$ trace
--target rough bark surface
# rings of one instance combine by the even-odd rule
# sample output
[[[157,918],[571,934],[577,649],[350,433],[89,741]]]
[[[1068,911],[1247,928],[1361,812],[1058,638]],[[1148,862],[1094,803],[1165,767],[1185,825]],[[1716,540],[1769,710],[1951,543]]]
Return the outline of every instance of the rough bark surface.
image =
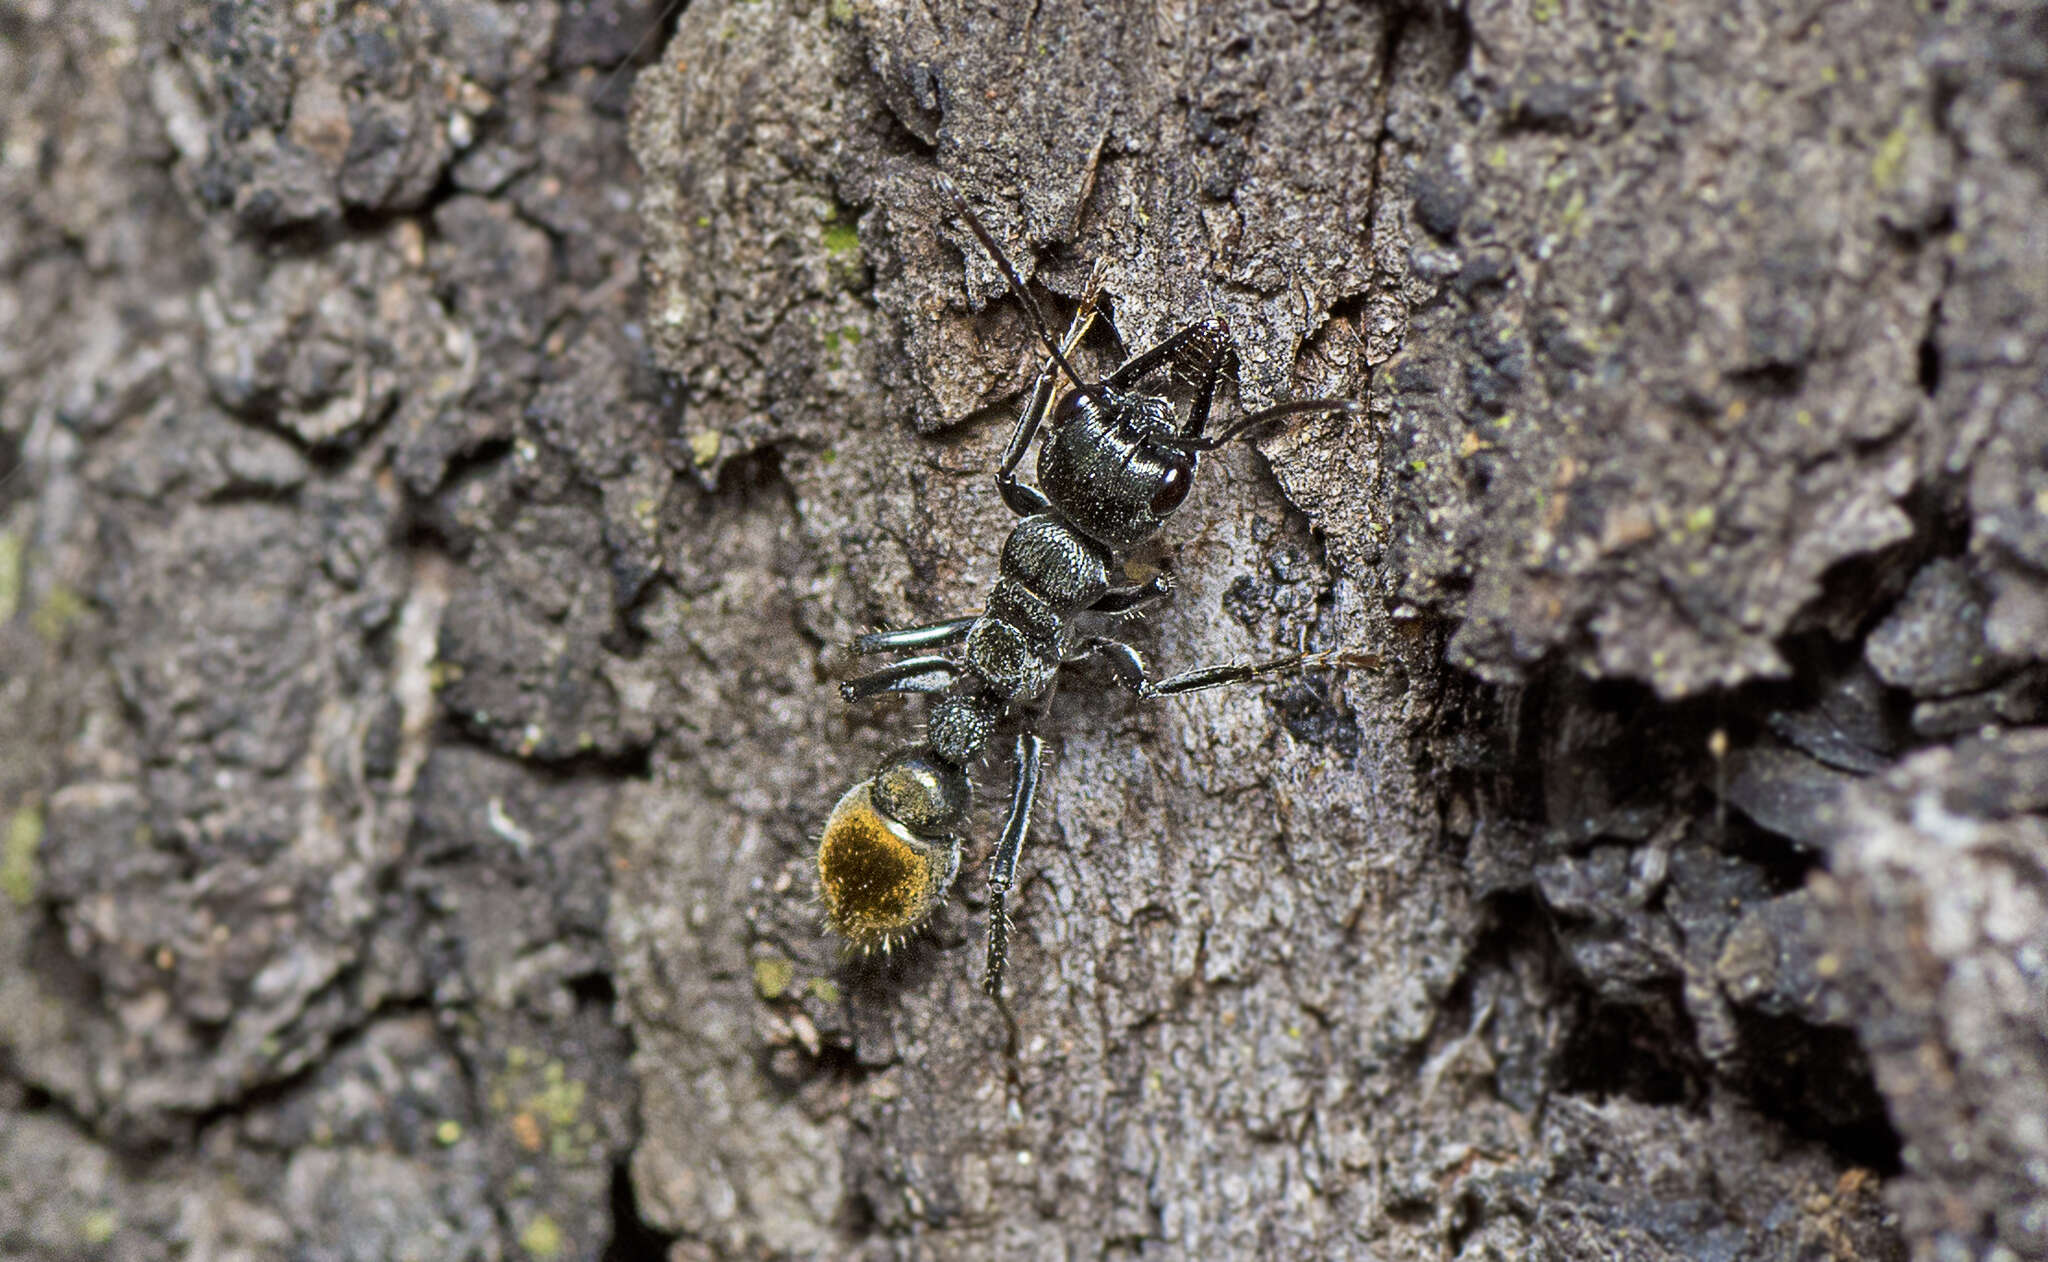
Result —
[[[691,0],[636,86],[610,73],[662,19],[653,2],[117,3],[0,8],[0,921],[0,1257],[1087,1257],[2022,1258],[2048,1254],[2048,205],[2048,9],[2038,4],[1360,4]],[[847,710],[832,692],[852,634],[978,608],[1010,521],[990,477],[1040,352],[1001,280],[933,187],[943,171],[979,209],[1058,321],[1099,286],[1091,368],[1209,311],[1233,330],[1237,409],[1310,394],[1364,398],[1367,418],[1315,418],[1219,454],[1141,567],[1170,570],[1181,590],[1132,634],[1166,670],[1308,646],[1374,653],[1381,667],[1141,704],[1084,666],[1063,686],[1016,914],[1008,1003],[980,993],[981,870],[1009,767],[987,767],[963,880],[931,928],[887,958],[848,958],[818,931],[808,844],[836,796],[917,731],[918,703]]]

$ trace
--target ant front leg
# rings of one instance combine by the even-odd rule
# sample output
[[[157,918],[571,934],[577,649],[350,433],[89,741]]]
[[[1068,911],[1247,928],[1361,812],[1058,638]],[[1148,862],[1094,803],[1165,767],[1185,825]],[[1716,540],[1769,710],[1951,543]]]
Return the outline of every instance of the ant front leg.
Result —
[[[1052,405],[1060,369],[1059,360],[1049,358],[1036,380],[1030,400],[1018,418],[996,475],[996,483],[1006,505],[1018,516],[1029,516],[1048,511],[1050,503],[1043,493],[1017,481],[1016,472]],[[1061,353],[1071,354],[1094,320],[1095,285],[1100,276],[1091,279],[1091,288],[1068,333]]]
[[[1007,937],[1011,926],[1007,912],[1007,895],[1014,881],[1017,864],[1026,837],[1039,779],[1042,741],[1034,732],[1019,733],[1015,749],[1015,771],[1008,815],[992,861],[989,882],[989,914],[987,962],[983,989],[993,998],[1000,999],[1007,954]]]
[[[1018,516],[1029,516],[1048,511],[1051,502],[1036,488],[1022,484],[1017,480],[1016,471],[1049,409],[1058,371],[1057,364],[1048,362],[1038,377],[1031,397],[1014,428],[995,479],[1005,504]]]
[[[1219,322],[1214,322],[1214,338],[1205,344],[1201,377],[1191,404],[1188,419],[1180,435],[1181,441],[1199,441],[1203,436],[1220,380],[1224,362],[1229,353],[1229,346],[1226,335]]]
[[[1203,320],[1184,326],[1147,350],[1133,355],[1103,380],[1103,385],[1115,391],[1125,391],[1172,360],[1184,355],[1192,345],[1201,344],[1207,386],[1197,398],[1195,405],[1205,420],[1209,407],[1209,397],[1214,391],[1214,381],[1230,351],[1227,326],[1219,316],[1211,316]]]

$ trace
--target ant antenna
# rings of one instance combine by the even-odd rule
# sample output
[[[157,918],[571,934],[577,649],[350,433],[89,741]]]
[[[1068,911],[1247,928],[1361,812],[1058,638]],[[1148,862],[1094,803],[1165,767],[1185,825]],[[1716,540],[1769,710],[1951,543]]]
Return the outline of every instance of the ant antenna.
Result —
[[[622,60],[617,64],[601,83],[590,99],[594,102],[602,100],[617,80],[634,65],[634,61],[645,48],[650,38],[668,22],[688,0],[671,0],[646,27]]]
[[[1009,261],[949,176],[942,172],[936,176],[936,183],[953,201],[969,227],[984,249],[989,254],[1024,307],[1037,335],[1056,361],[1078,388],[1100,403],[1107,404],[1098,385],[1083,379],[1066,358],[1057,341],[1050,334],[1042,313]]]
[[[1255,428],[1284,417],[1315,412],[1339,412],[1349,415],[1362,415],[1366,410],[1363,404],[1353,400],[1317,399],[1280,404],[1240,419],[1219,434],[1198,438],[1165,440],[1165,445],[1188,451],[1208,451],[1216,449]]]

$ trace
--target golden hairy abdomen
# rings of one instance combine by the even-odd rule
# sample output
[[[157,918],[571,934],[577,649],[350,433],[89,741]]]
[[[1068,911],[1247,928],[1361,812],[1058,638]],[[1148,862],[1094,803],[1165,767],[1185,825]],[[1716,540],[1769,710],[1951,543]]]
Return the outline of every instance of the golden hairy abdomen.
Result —
[[[888,949],[927,919],[946,893],[957,865],[957,851],[949,845],[920,840],[881,815],[871,803],[870,782],[865,780],[843,795],[822,830],[817,855],[819,893],[830,929],[863,950]]]

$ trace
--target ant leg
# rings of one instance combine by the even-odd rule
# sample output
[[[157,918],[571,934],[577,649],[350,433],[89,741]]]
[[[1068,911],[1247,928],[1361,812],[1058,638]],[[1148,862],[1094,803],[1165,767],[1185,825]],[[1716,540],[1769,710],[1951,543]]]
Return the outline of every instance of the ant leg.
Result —
[[[1057,366],[1049,362],[1039,375],[1029,402],[1019,418],[1007,446],[996,476],[996,483],[1006,505],[1018,516],[1029,516],[1044,512],[1050,507],[1050,501],[1037,488],[1024,485],[1017,480],[1016,471],[1051,405],[1053,388],[1057,377]]]
[[[1177,584],[1170,574],[1162,572],[1142,584],[1112,588],[1088,607],[1090,611],[1119,616],[1137,614],[1146,606],[1168,596],[1176,590]]]
[[[1018,735],[1015,751],[1015,771],[1008,816],[994,854],[989,879],[989,918],[987,963],[983,989],[992,997],[999,999],[1007,956],[1007,937],[1010,926],[1006,904],[1027,830],[1039,780],[1042,741],[1035,733],[1025,731]]]
[[[1050,501],[1038,489],[1018,483],[1016,472],[1052,404],[1060,363],[1050,359],[1037,378],[1031,398],[1019,418],[1008,443],[996,476],[997,486],[1007,506],[1018,516],[1036,515],[1050,508]],[[1068,331],[1064,351],[1070,355],[1093,322],[1095,295],[1092,289]]]
[[[1155,681],[1147,677],[1142,655],[1128,644],[1104,637],[1092,637],[1085,642],[1085,651],[1102,656],[1118,683],[1144,698],[1180,695],[1252,680],[1264,676],[1323,668],[1373,668],[1381,660],[1375,655],[1339,651],[1292,654],[1259,662],[1233,662],[1187,671]]]
[[[1212,403],[1220,381],[1223,364],[1228,352],[1228,343],[1220,340],[1209,347],[1210,353],[1204,357],[1201,378],[1191,403],[1188,419],[1179,437],[1184,441],[1194,441],[1202,438],[1211,410]]]
[[[948,620],[892,630],[866,633],[852,641],[852,652],[862,655],[904,649],[940,647],[956,643],[964,639],[980,615],[971,615]]]
[[[1183,327],[1149,349],[1132,356],[1105,378],[1101,384],[1113,390],[1125,390],[1184,351],[1190,342],[1206,338],[1210,344],[1207,360],[1219,368],[1230,349],[1226,326],[1220,317],[1212,316],[1203,320]]]
[[[1192,452],[1210,451],[1222,446],[1242,435],[1270,422],[1295,415],[1319,412],[1339,412],[1353,416],[1366,414],[1365,404],[1354,400],[1334,399],[1312,399],[1277,405],[1253,414],[1235,419],[1223,433],[1212,436],[1182,436],[1170,441],[1168,445]]]
[[[962,673],[960,665],[949,658],[935,655],[911,658],[841,683],[840,690],[845,701],[854,702],[893,692],[930,694],[944,691],[957,681]]]

